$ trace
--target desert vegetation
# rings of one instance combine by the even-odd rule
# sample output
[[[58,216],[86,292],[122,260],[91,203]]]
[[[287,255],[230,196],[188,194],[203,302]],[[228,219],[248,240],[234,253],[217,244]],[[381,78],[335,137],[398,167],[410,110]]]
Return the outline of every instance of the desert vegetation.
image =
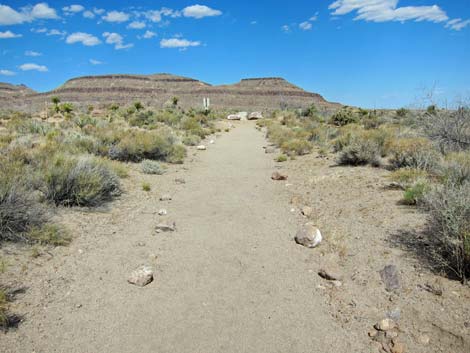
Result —
[[[146,174],[164,174],[164,163],[183,163],[186,153],[185,145],[192,145],[215,131],[214,122],[217,117],[215,113],[179,109],[176,96],[171,107],[164,110],[148,109],[139,101],[127,106],[110,105],[107,109],[96,110],[92,106],[83,111],[75,108],[72,104],[53,98],[48,112],[44,112],[41,117],[22,113],[4,112],[0,118],[0,242],[21,242],[29,245],[59,246],[66,245],[71,239],[70,233],[56,220],[55,216],[59,207],[98,207],[123,193],[121,179],[126,177],[133,163],[138,163],[136,169]],[[8,323],[7,304],[7,288],[0,290],[0,326],[6,327]],[[143,184],[142,189],[146,191],[152,190],[150,184]]]
[[[381,167],[390,170],[390,179],[393,186],[403,189],[403,204],[418,207],[429,214],[427,229],[424,235],[427,240],[426,253],[434,268],[451,275],[466,283],[470,275],[470,202],[468,198],[470,194],[470,109],[466,106],[461,106],[454,110],[442,110],[433,105],[425,110],[416,110],[400,109],[395,111],[369,110],[345,107],[330,115],[320,113],[313,107],[302,110],[285,110],[273,112],[270,118],[258,122],[259,126],[266,128],[267,136],[284,154],[292,157],[309,153],[315,148],[320,156],[333,153],[338,165]]]

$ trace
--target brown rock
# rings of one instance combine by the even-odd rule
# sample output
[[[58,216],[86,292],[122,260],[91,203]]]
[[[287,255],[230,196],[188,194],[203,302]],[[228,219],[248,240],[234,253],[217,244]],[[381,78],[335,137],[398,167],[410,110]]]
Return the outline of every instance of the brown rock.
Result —
[[[282,174],[277,171],[275,173],[274,171],[271,177],[272,180],[280,181],[281,180],[287,180],[288,176],[284,174]]]
[[[393,320],[389,318],[384,318],[386,319],[383,319],[373,326],[378,330],[381,331],[386,331],[394,329],[397,325],[396,324]]]

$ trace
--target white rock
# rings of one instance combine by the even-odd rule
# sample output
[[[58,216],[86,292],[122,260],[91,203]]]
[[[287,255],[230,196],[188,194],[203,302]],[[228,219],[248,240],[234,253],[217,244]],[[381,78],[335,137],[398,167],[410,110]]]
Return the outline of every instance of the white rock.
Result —
[[[170,201],[172,200],[172,196],[168,194],[165,194],[160,197],[160,201]]]
[[[241,120],[241,117],[236,114],[231,114],[227,116],[227,119],[230,120]]]
[[[374,326],[377,330],[382,331],[387,331],[395,328],[396,327],[396,323],[391,319],[389,318],[385,318],[380,321]]]
[[[200,145],[196,147],[198,151],[199,150],[206,150],[207,149],[205,145]]]
[[[163,215],[167,215],[167,210],[165,209],[161,209],[158,211],[158,215],[163,216]]]
[[[147,266],[142,266],[132,272],[128,279],[128,282],[135,285],[142,287],[145,286],[153,281],[153,271],[151,267]]]
[[[215,142],[213,139],[209,141],[210,144],[214,144]]]
[[[248,119],[249,120],[253,120],[262,119],[263,117],[261,112],[253,112],[249,114]]]
[[[297,233],[295,237],[295,241],[299,244],[309,248],[315,248],[320,244],[322,240],[322,236],[320,230],[311,223],[306,223]]]
[[[172,232],[176,230],[176,226],[175,222],[162,222],[156,225],[156,231],[157,233],[164,232]]]

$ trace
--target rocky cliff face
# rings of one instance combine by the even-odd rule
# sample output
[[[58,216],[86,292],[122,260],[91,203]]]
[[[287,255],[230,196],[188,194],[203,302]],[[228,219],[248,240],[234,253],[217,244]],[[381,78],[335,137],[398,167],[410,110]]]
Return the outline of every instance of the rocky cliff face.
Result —
[[[281,78],[263,78],[245,79],[236,84],[215,86],[194,79],[167,74],[156,74],[154,75],[117,75],[85,76],[72,79],[56,89],[48,92],[37,93],[22,86],[24,90],[15,89],[16,94],[9,96],[1,92],[2,85],[6,87],[20,87],[4,84],[0,84],[0,98],[6,107],[24,110],[35,111],[44,107],[44,102],[50,101],[51,97],[58,96],[62,101],[70,102],[78,106],[93,105],[98,107],[107,105],[112,103],[125,104],[138,100],[147,105],[158,107],[163,107],[175,96],[179,98],[179,105],[186,108],[191,107],[202,107],[203,98],[209,98],[213,109],[254,110],[269,110],[285,107],[300,108],[314,104],[320,107],[329,108],[336,108],[337,104],[328,102],[319,94],[307,92]]]

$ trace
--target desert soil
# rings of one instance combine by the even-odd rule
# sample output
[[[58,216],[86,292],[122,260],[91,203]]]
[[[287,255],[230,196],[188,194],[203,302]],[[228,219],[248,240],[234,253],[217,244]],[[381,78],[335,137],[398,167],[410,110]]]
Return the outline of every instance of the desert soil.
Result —
[[[398,340],[406,345],[406,352],[470,352],[470,288],[432,273],[409,251],[396,240],[407,231],[421,229],[426,217],[412,208],[398,205],[403,192],[387,189],[387,171],[381,169],[336,167],[333,158],[319,158],[315,153],[278,165],[262,148],[268,143],[252,122],[240,122],[235,128],[219,137],[204,151],[191,150],[188,162],[181,166],[171,166],[164,176],[142,175],[135,165],[129,178],[124,181],[125,194],[100,210],[62,209],[57,216],[72,232],[74,240],[67,248],[39,249],[40,257],[31,257],[31,248],[7,244],[0,251],[10,264],[1,281],[18,290],[11,309],[24,318],[17,328],[0,335],[1,352],[304,352],[379,352],[379,345],[367,334],[376,322],[391,315],[399,322]],[[318,248],[309,249],[296,244],[293,238],[300,225],[308,221],[314,222],[322,231],[324,240]],[[141,265],[153,266],[154,282],[142,288],[127,283],[128,274]],[[400,288],[392,294],[386,291],[378,271],[390,263],[399,269]],[[318,276],[320,267],[340,273],[341,283],[335,284]],[[156,233],[155,227],[162,219],[176,222],[176,232]],[[287,181],[271,181],[272,172],[279,169],[290,176]],[[310,220],[300,214],[300,209],[308,204],[313,210]],[[441,296],[425,290],[430,285],[443,291]],[[141,186],[144,181],[151,184],[152,190],[146,193]],[[159,201],[162,194],[172,194],[172,201]],[[157,214],[162,207],[169,212],[165,217]],[[185,179],[185,183],[174,182],[176,178]]]

